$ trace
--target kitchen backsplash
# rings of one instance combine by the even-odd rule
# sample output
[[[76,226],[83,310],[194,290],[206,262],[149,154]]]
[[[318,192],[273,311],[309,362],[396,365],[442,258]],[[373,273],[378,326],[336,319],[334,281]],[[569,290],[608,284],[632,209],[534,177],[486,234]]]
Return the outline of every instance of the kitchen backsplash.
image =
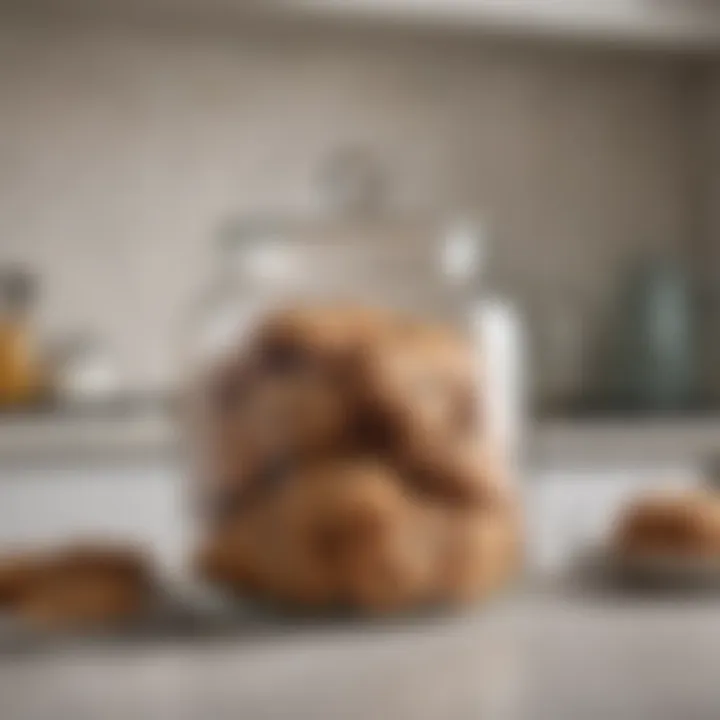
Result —
[[[720,324],[720,300],[720,286],[717,281],[718,271],[720,267],[720,246],[717,242],[720,238],[720,62],[717,62],[711,73],[708,83],[709,87],[708,98],[706,130],[709,134],[708,140],[710,147],[706,155],[709,189],[704,198],[707,213],[702,217],[707,224],[705,235],[707,240],[705,265],[707,272],[706,280],[709,286],[712,303],[710,311],[713,331],[707,332],[711,347],[708,353],[708,379],[716,392],[720,393],[720,374],[717,370],[720,365],[720,333],[716,332]]]
[[[103,334],[136,387],[154,387],[168,378],[185,313],[212,265],[212,235],[229,214],[268,209],[309,211],[316,203],[313,175],[329,150],[348,143],[367,147],[383,160],[398,208],[425,213],[471,212],[488,220],[493,283],[530,308],[550,290],[587,308],[586,323],[595,322],[618,279],[625,260],[644,248],[669,247],[683,239],[691,226],[688,154],[693,125],[684,109],[683,61],[659,56],[479,46],[471,42],[355,32],[338,35],[270,30],[233,32],[45,22],[17,17],[0,23],[0,261],[26,260],[42,278],[41,326],[51,334],[85,327]]]

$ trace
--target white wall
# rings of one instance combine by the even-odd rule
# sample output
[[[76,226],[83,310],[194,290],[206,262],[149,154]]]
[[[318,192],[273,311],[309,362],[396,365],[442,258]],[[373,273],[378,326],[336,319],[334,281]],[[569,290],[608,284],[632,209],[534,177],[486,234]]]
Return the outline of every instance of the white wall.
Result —
[[[163,380],[172,361],[171,342],[180,314],[209,266],[212,233],[224,215],[245,210],[312,206],[312,174],[328,149],[345,142],[363,143],[383,156],[396,187],[398,204],[427,211],[474,210],[490,217],[496,242],[493,259],[497,282],[529,301],[558,288],[593,316],[621,277],[622,261],[642,247],[671,245],[682,240],[687,225],[686,166],[687,119],[683,113],[682,76],[674,61],[642,56],[479,48],[468,42],[347,34],[334,37],[261,31],[214,32],[44,23],[16,19],[0,24],[0,260],[25,259],[36,267],[43,280],[42,326],[52,331],[88,327],[103,332],[137,384],[148,385]]]

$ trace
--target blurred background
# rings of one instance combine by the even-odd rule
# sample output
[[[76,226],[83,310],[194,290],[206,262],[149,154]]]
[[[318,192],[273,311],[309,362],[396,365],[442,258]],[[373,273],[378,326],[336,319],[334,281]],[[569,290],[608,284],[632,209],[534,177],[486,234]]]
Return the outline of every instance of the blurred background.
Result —
[[[720,213],[720,8],[712,1],[644,0],[494,2],[490,0],[367,0],[247,3],[240,0],[31,1],[0,4],[0,544],[58,538],[77,532],[99,531],[146,538],[168,562],[180,562],[183,535],[182,467],[172,418],[188,328],[226,268],[225,229],[252,217],[322,217],[333,191],[346,189],[359,209],[368,198],[384,215],[466,229],[482,246],[482,270],[473,281],[473,297],[502,299],[502,319],[514,339],[502,366],[521,367],[508,386],[522,452],[522,483],[529,503],[533,553],[543,568],[559,568],[578,547],[602,537],[614,507],[637,487],[692,483],[711,476],[720,435]],[[396,242],[390,222],[382,242]]]

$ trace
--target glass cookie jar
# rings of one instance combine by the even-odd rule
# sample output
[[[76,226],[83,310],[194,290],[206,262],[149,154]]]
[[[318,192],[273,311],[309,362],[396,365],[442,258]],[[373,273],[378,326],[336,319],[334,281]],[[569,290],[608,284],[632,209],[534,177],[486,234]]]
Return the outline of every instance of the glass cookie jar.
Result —
[[[294,604],[343,605],[382,610],[455,596],[478,595],[501,582],[516,555],[517,529],[507,455],[493,411],[488,368],[500,365],[487,354],[488,331],[498,327],[498,307],[477,302],[482,237],[465,223],[446,229],[431,223],[360,221],[290,222],[264,218],[238,223],[223,234],[216,282],[203,297],[186,356],[193,375],[192,431],[194,506],[202,520],[198,563],[205,578],[235,590]]]

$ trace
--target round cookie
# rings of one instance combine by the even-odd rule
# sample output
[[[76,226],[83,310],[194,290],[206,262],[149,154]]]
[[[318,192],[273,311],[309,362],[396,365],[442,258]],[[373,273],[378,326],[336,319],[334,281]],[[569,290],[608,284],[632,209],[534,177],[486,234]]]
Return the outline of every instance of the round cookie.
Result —
[[[615,548],[623,555],[656,555],[711,557],[720,557],[720,497],[714,493],[702,491],[687,491],[679,493],[656,494],[637,499],[621,515],[615,533]]]
[[[34,627],[48,629],[72,629],[103,626],[112,626],[135,618],[146,608],[147,594],[145,590],[122,577],[105,573],[85,573],[50,583],[44,583],[22,600],[18,607],[19,615]]]
[[[484,598],[505,585],[519,567],[521,560],[521,542],[518,515],[512,511],[497,511],[491,512],[475,509],[459,509],[447,511],[440,580],[438,587],[440,597],[447,601],[462,603],[473,602]]]
[[[287,485],[282,485],[276,492],[265,495],[252,504],[243,508],[218,528],[212,529],[196,562],[197,570],[203,578],[232,592],[282,604],[294,604],[305,607],[330,605],[336,600],[331,577],[321,560],[305,540],[297,523],[288,514],[295,503],[287,493]],[[297,509],[293,514],[299,520]]]
[[[83,544],[40,555],[18,558],[15,571],[22,569],[24,580],[22,591],[15,595],[10,608],[31,625],[36,627],[61,629],[113,624],[134,617],[144,609],[149,599],[151,584],[150,571],[141,555],[134,550],[113,546]]]
[[[0,559],[0,608],[12,608],[26,596],[32,589],[43,566],[43,559],[38,553],[22,552],[8,554]]]
[[[234,495],[242,496],[248,488],[261,486],[273,479],[280,469],[325,452],[335,451],[349,442],[351,436],[352,414],[345,394],[336,380],[314,365],[304,365],[287,372],[272,373],[268,370],[224,369],[225,374],[215,393],[216,398],[208,409],[201,439],[205,455],[200,473],[204,484],[204,492],[212,498],[220,497],[225,502]]]
[[[271,584],[269,577],[274,574],[275,552],[278,542],[278,533],[283,530],[278,526],[274,503],[269,503],[269,497],[258,502],[242,508],[220,524],[211,527],[194,560],[194,572],[204,580],[238,594],[267,595]]]
[[[481,429],[473,354],[458,337],[444,330],[404,325],[396,333],[366,348],[361,358],[358,371],[359,395],[363,399],[368,426],[375,429],[377,441],[399,464],[408,477],[416,479],[425,489],[452,499],[465,500],[482,499],[486,494],[487,479],[490,474],[487,451],[474,448]]]
[[[441,521],[439,511],[431,506],[412,500],[397,514],[391,527],[371,541],[357,548],[347,561],[344,582],[348,603],[364,612],[375,614],[385,614],[430,603],[436,596],[438,571],[441,561],[439,546]]]
[[[402,481],[391,468],[375,460],[363,458],[330,462],[304,471],[291,480],[291,500],[288,504],[288,523],[296,529],[297,544],[316,559],[334,577],[341,603],[368,612],[389,611],[418,602],[427,594],[432,575],[431,548],[423,535],[414,506],[415,500],[407,495]]]
[[[243,345],[218,362],[206,381],[205,401],[201,403],[201,426],[196,430],[205,449],[200,472],[207,485],[218,487],[218,495],[232,494],[257,481],[261,483],[281,465],[286,466],[323,453],[336,453],[354,440],[355,426],[354,400],[348,390],[349,357],[384,323],[378,314],[356,307],[333,307],[284,309],[268,317],[249,338],[243,338]]]
[[[460,504],[471,504],[488,508],[506,508],[515,501],[513,487],[501,457],[488,443],[482,443],[475,438],[440,438],[428,439],[408,447],[404,456],[408,474],[414,484],[430,495]]]
[[[358,349],[384,333],[391,322],[388,315],[370,309],[348,305],[319,305],[296,307],[279,311],[273,314],[263,322],[251,343],[254,355],[264,367],[285,370],[308,364],[320,365],[333,371],[343,371],[342,364],[350,359]]]
[[[360,395],[364,398],[373,417],[402,442],[408,435],[465,434],[477,426],[477,398],[473,355],[458,337],[442,329],[403,323],[365,347],[358,362],[357,377]]]
[[[134,547],[108,543],[84,541],[69,545],[57,551],[48,557],[43,575],[44,581],[49,577],[63,579],[84,576],[110,576],[138,586],[148,586],[151,582],[151,571],[142,552]]]
[[[203,562],[207,576],[219,583],[278,601],[308,606],[348,605],[368,612],[380,612],[411,605],[429,596],[435,567],[432,542],[411,499],[404,494],[402,483],[390,469],[372,459],[332,461],[311,466],[292,475],[273,497],[268,497],[263,511],[241,513],[223,536],[216,536]]]

